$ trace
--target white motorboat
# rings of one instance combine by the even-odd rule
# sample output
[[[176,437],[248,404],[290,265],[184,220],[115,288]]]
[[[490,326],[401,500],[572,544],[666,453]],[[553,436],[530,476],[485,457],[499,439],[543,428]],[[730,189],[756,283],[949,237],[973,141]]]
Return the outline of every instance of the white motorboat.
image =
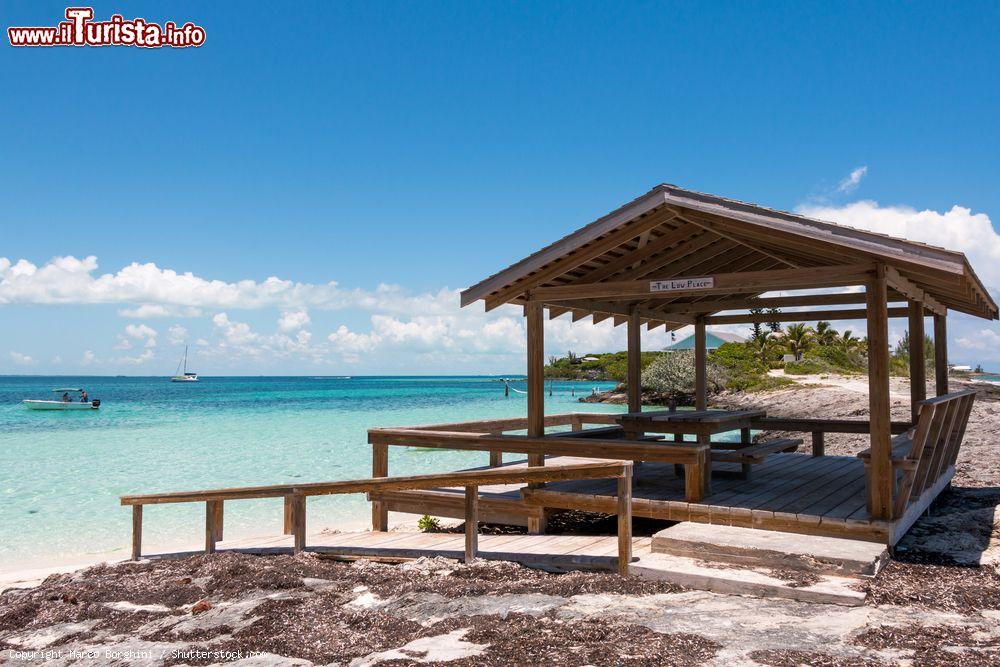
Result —
[[[188,355],[188,346],[185,346],[185,352],[176,372],[175,376],[171,377],[171,382],[198,382],[198,375],[193,372],[188,372],[186,366]]]
[[[98,399],[83,401],[82,397],[85,393],[83,389],[79,388],[55,388],[53,392],[62,394],[61,400],[33,400],[27,399],[22,401],[25,406],[29,409],[36,410],[89,410],[98,409],[102,402]]]

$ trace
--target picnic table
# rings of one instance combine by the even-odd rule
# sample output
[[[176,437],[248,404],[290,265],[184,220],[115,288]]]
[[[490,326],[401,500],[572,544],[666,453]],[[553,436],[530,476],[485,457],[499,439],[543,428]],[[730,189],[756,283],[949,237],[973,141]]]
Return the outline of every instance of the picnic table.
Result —
[[[712,434],[740,430],[743,442],[749,443],[751,420],[767,416],[764,410],[734,410],[708,409],[706,410],[666,410],[631,412],[620,415],[617,420],[624,429],[628,437],[635,437],[643,433],[656,433],[673,434],[675,441],[681,442],[686,434],[695,435],[699,443],[708,443]]]

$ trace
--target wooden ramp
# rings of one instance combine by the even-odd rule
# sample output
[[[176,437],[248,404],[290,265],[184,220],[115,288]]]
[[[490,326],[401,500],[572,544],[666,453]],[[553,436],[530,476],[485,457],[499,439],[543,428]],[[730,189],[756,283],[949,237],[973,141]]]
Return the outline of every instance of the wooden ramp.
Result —
[[[579,570],[615,570],[619,543],[615,536],[551,535],[480,535],[477,557],[489,560],[505,560],[556,571]],[[406,531],[365,532],[322,532],[308,535],[306,551],[347,558],[410,559],[425,557],[463,558],[465,553],[465,536],[460,533],[426,533]],[[279,535],[217,542],[217,551],[230,551],[255,554],[292,553],[294,545],[292,535]],[[650,553],[651,537],[632,539],[633,556],[638,557]],[[163,553],[145,556],[153,559],[185,556],[200,552]]]

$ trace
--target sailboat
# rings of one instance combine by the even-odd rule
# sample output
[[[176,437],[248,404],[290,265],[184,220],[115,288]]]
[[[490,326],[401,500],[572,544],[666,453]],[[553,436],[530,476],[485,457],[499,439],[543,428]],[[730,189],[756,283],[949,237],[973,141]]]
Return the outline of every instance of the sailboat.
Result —
[[[185,346],[185,352],[176,372],[175,376],[171,377],[171,382],[198,382],[198,376],[195,372],[187,372],[188,346]]]

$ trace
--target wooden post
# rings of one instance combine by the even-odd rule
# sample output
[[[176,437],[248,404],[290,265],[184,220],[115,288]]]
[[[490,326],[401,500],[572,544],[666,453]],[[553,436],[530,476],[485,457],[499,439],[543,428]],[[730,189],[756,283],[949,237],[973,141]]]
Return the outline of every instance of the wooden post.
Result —
[[[494,468],[501,467],[503,464],[503,451],[493,450],[489,452],[489,467]]]
[[[306,496],[292,496],[292,503],[293,527],[293,551],[296,555],[300,553],[305,549],[306,535]]]
[[[214,500],[208,500],[206,504],[205,545],[205,554],[211,554],[216,552],[216,542],[221,538],[223,514],[223,505],[222,501]]]
[[[934,326],[935,366],[935,375],[936,395],[941,396],[949,393],[948,370],[947,335],[946,314],[935,314],[933,322]]]
[[[868,508],[872,519],[892,519],[894,473],[891,460],[891,426],[890,419],[887,284],[885,274],[885,265],[879,264],[876,270],[876,276],[866,287],[869,382],[870,428],[869,504]]]
[[[812,456],[825,456],[825,435],[823,431],[814,431],[812,434]]]
[[[745,480],[750,480],[752,477],[752,465],[748,463],[741,463],[741,478]],[[752,434],[751,430],[748,426],[747,428],[741,428],[740,431],[741,443],[752,443]]]
[[[373,460],[373,466],[372,477],[388,477],[388,445],[384,444],[372,444]],[[386,503],[379,501],[372,501],[372,530],[378,532],[384,532],[388,530],[388,507]]]
[[[627,576],[632,558],[632,495],[631,491],[632,473],[631,466],[625,465],[623,471],[622,476],[617,479],[617,507],[618,529],[618,573],[623,576]]]
[[[293,521],[292,496],[284,496],[284,503],[283,526],[283,534],[288,535],[293,535]]]
[[[527,434],[531,437],[543,437],[545,432],[544,421],[544,330],[543,307],[541,303],[529,301],[525,308],[527,324],[527,417],[528,423]],[[539,534],[545,532],[545,518],[528,518],[528,533]],[[543,454],[528,454],[528,466],[544,466],[545,460]]]
[[[911,411],[911,423],[916,423],[919,411],[919,403],[926,399],[926,365],[924,341],[924,319],[923,304],[919,302],[908,301],[909,337],[909,359],[910,381]]]
[[[637,308],[632,308],[629,315],[627,325],[627,374],[628,412],[638,412],[642,410],[641,401],[641,323]]]
[[[142,528],[142,523],[143,505],[133,505],[132,512],[132,560],[139,560],[141,556]]]
[[[696,410],[707,410],[707,335],[704,315],[696,318],[695,327],[695,396]],[[702,477],[702,484],[694,491],[688,481],[687,495],[691,496],[696,495],[700,498],[710,493],[711,485],[711,458],[708,454],[698,469]],[[699,435],[696,440],[701,444],[710,445],[710,436],[704,435]]]
[[[627,375],[626,379],[628,407],[628,412],[640,412],[642,408],[641,397],[641,321],[636,307],[630,309],[627,324]],[[636,439],[642,436],[642,432],[626,431],[625,435],[626,439]],[[641,464],[641,461],[633,461],[633,465],[637,467]]]
[[[703,410],[707,409],[707,369],[706,330],[704,317],[697,317],[695,325],[695,398],[696,410]]]
[[[525,307],[527,318],[527,388],[528,396],[527,401],[528,437],[544,437],[544,348],[543,309],[542,304],[535,302],[529,302]],[[529,454],[529,465],[544,465],[544,459],[536,455],[534,462]]]
[[[465,562],[470,563],[475,560],[478,548],[478,486],[465,486]]]

